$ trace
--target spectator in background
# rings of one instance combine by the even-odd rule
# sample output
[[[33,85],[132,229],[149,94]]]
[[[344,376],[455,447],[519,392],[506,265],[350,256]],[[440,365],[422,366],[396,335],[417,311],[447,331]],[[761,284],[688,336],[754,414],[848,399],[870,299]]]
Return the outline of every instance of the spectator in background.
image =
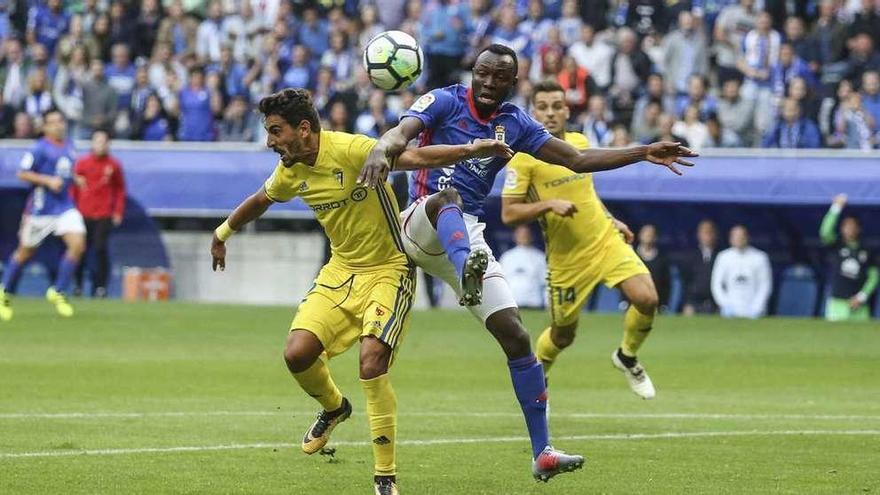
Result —
[[[173,52],[171,44],[159,42],[155,47],[152,59],[149,65],[148,73],[150,84],[161,96],[167,94],[172,91],[168,84],[170,74],[174,73],[179,81],[186,80],[186,68],[177,60],[173,58]]]
[[[742,89],[742,94],[745,99],[754,100],[756,107],[763,110],[754,113],[754,124],[758,133],[762,135],[770,128],[773,116],[773,112],[765,110],[773,108],[773,89],[771,83],[771,70],[778,64],[781,41],[781,35],[772,29],[772,20],[769,14],[761,11],[757,16],[755,28],[748,33],[744,39],[737,66],[744,75],[745,79]]]
[[[814,41],[806,38],[806,30],[803,19],[794,16],[790,16],[785,21],[784,31],[786,43],[790,45],[794,51],[795,57],[807,63],[810,70],[814,73],[820,68],[817,62],[818,55],[816,52],[816,46]]]
[[[163,14],[158,0],[141,0],[140,7],[134,28],[134,36],[133,55],[135,59],[139,58],[143,58],[147,59],[151,57],[161,23]]]
[[[320,58],[329,48],[329,26],[325,19],[319,18],[316,8],[307,8],[303,11],[302,18],[302,23],[299,29],[299,42],[308,47],[312,55],[316,58]]]
[[[26,38],[28,45],[33,45],[37,43],[45,45],[50,52],[54,53],[56,45],[60,39],[68,31],[69,18],[68,14],[63,11],[63,5],[62,0],[46,0],[46,4],[38,3],[30,8],[28,15]]]
[[[21,42],[14,38],[6,40],[4,45],[5,57],[4,63],[0,70],[0,84],[2,84],[3,99],[9,104],[18,109],[23,103],[28,91],[27,82],[27,76],[30,69],[30,65],[25,58]]]
[[[166,141],[171,140],[172,136],[169,120],[165,115],[160,99],[157,95],[152,94],[147,97],[145,104],[143,113],[136,116],[133,126],[132,134],[139,140],[150,141]]]
[[[721,10],[714,26],[713,36],[715,41],[714,47],[718,69],[718,78],[722,83],[730,79],[740,79],[741,75],[737,68],[741,47],[744,39],[748,32],[752,30],[755,24],[754,0],[740,0],[738,4],[725,7]]]
[[[721,97],[718,103],[718,117],[723,130],[733,132],[737,137],[740,146],[750,146],[753,142],[754,102],[741,97],[739,80],[735,79],[729,79],[723,84]]]
[[[377,138],[397,124],[397,116],[386,106],[385,92],[380,90],[375,90],[370,98],[367,110],[360,114],[355,121],[355,133],[362,134],[372,137]]]
[[[530,38],[532,46],[537,47],[548,41],[549,37],[549,31],[555,28],[555,24],[553,20],[545,18],[543,0],[528,0],[528,5],[526,18],[518,23],[518,30],[524,35]]]
[[[871,115],[864,107],[859,93],[853,92],[845,100],[835,119],[835,133],[833,141],[849,149],[871,150],[875,144],[876,123]]]
[[[659,132],[657,136],[650,140],[650,142],[661,141],[667,141],[678,142],[685,147],[689,147],[691,145],[684,136],[677,134],[672,130],[676,122],[675,118],[671,115],[667,114],[662,114],[659,119]]]
[[[613,56],[611,66],[611,84],[608,92],[612,98],[614,110],[623,112],[624,119],[631,116],[637,91],[644,86],[650,73],[652,63],[646,54],[639,48],[636,36],[632,30],[622,27],[618,32],[618,50]]]
[[[591,146],[598,147],[605,147],[609,146],[612,140],[613,136],[611,129],[611,124],[614,119],[611,111],[608,107],[605,97],[601,95],[593,95],[589,101],[589,109],[583,127],[583,133],[589,141]]]
[[[683,119],[676,122],[673,126],[672,131],[674,134],[683,136],[687,141],[690,147],[696,151],[701,150],[710,138],[707,125],[700,120],[700,113],[699,108],[695,105],[690,105],[685,109]]]
[[[771,83],[775,98],[781,98],[786,95],[786,89],[794,79],[801,79],[808,84],[809,88],[818,88],[818,82],[808,64],[804,60],[797,56],[791,44],[783,43],[780,47],[779,61],[773,68],[771,72]]]
[[[358,48],[359,54],[365,47],[369,40],[386,30],[385,26],[379,21],[376,7],[371,4],[366,4],[361,9],[361,29],[358,40]],[[424,44],[423,40],[423,52],[425,49]],[[431,33],[432,39],[435,39]]]
[[[315,77],[315,72],[310,60],[308,48],[302,45],[297,45],[293,47],[290,66],[284,73],[280,85],[276,90],[280,90],[284,87],[296,87],[313,89],[313,84]]]
[[[523,33],[519,29],[519,18],[514,7],[508,5],[501,7],[498,15],[499,19],[498,24],[491,35],[491,43],[496,43],[505,45],[510,47],[520,55],[520,69],[523,70],[523,60],[531,57],[533,51],[533,47],[531,43],[531,37]],[[429,78],[428,86],[433,89]],[[428,62],[429,68],[431,65],[430,56]]]
[[[354,68],[358,62],[352,49],[349,44],[348,37],[345,33],[339,32],[332,32],[329,37],[329,41],[330,49],[324,52],[321,58],[320,66],[331,69],[334,81],[348,82],[354,74]]]
[[[717,230],[715,224],[710,220],[702,220],[699,224],[697,230],[697,237],[698,245],[697,250],[691,253],[685,261],[683,273],[685,280],[685,303],[683,309],[683,314],[689,316],[696,314],[715,314],[718,309],[712,296],[711,287],[711,276],[716,257],[718,253],[717,244]]]
[[[3,97],[2,91],[0,91],[0,139],[4,139],[12,137],[14,130],[15,109],[6,103]]]
[[[741,225],[736,225],[731,229],[729,242],[731,247],[720,252],[717,257],[712,271],[711,284],[713,298],[719,307],[722,317],[757,318],[765,314],[772,287],[772,273],[769,259],[766,253],[749,245],[748,229]]]
[[[784,148],[788,149],[803,148],[820,148],[822,143],[821,136],[817,125],[811,120],[802,116],[800,106],[796,100],[789,98],[783,101],[781,118],[771,130],[765,135],[762,145],[766,148]]]
[[[129,119],[129,109],[131,105],[132,94],[135,86],[136,73],[136,69],[130,58],[130,51],[128,46],[121,43],[117,43],[112,46],[111,51],[112,63],[105,68],[105,76],[109,85],[113,88],[117,95],[117,116],[125,121],[120,124],[121,128],[127,128]]]
[[[867,112],[871,115],[875,123],[880,122],[880,73],[874,70],[864,72],[862,77],[861,94],[862,103]]]
[[[697,27],[693,15],[688,11],[682,11],[678,17],[678,29],[670,33],[663,41],[663,67],[670,93],[683,96],[690,92],[690,81],[693,76],[706,76],[708,72],[708,46],[703,31]]]
[[[599,93],[597,85],[587,70],[579,66],[571,56],[564,56],[562,59],[562,69],[557,76],[557,80],[565,93],[566,102],[573,113],[579,113],[586,109],[590,97]]]
[[[614,47],[600,41],[596,41],[595,31],[592,25],[586,24],[581,29],[580,36],[580,40],[574,43],[569,49],[569,53],[575,60],[579,66],[587,69],[598,86],[604,90],[611,84],[611,65],[615,52]]]
[[[849,35],[850,37],[863,33],[869,35],[872,39],[876,47],[880,41],[880,11],[880,5],[874,0],[861,0],[859,10],[855,15],[849,26]]]
[[[328,121],[328,129],[332,131],[352,133],[353,129],[351,125],[348,108],[343,101],[337,101],[332,104],[329,112]]]
[[[134,20],[131,15],[127,4],[120,0],[113,0],[110,5],[109,14],[109,40],[110,46],[121,43],[127,46],[133,46],[135,38],[135,32],[133,28]]]
[[[570,47],[578,41],[581,37],[581,31],[583,22],[579,15],[578,0],[563,0],[562,7],[562,15],[558,22],[558,25],[562,42],[566,47]]]
[[[223,112],[223,116],[222,120],[219,124],[219,141],[234,141],[251,142],[255,141],[256,133],[257,120],[254,113],[248,106],[247,98],[238,94],[232,98]]]
[[[182,141],[213,141],[216,137],[216,131],[214,123],[214,115],[220,114],[222,107],[222,98],[217,87],[208,87],[204,70],[199,65],[189,70],[189,83],[179,94],[179,106],[177,110],[180,122],[178,130],[178,139]]]
[[[697,106],[699,119],[704,120],[708,117],[708,115],[717,111],[717,100],[712,96],[707,93],[708,80],[703,76],[694,74],[688,78],[688,82],[687,93],[679,97],[676,101],[676,115],[683,117],[688,106]]]
[[[545,299],[545,282],[547,274],[546,260],[544,252],[534,247],[531,231],[529,225],[519,225],[514,231],[515,246],[504,253],[499,260],[510,286],[514,299],[519,307],[537,309],[543,308]]]
[[[253,81],[256,75],[247,69],[245,66],[234,59],[232,45],[228,43],[221,44],[220,55],[218,62],[209,66],[206,71],[216,73],[221,77],[223,84],[224,92],[227,97],[238,96],[247,96],[249,92],[248,87]]]
[[[86,239],[87,249],[94,250],[96,262],[94,269],[91,273],[92,297],[103,298],[107,296],[107,284],[110,265],[109,261],[108,240],[111,230],[121,225],[124,215],[126,191],[122,168],[119,162],[109,154],[109,134],[101,129],[92,134],[92,152],[78,160],[74,167],[74,184],[71,191],[76,206],[84,218],[87,232]],[[75,293],[81,293],[85,263],[81,263],[76,271]]]
[[[59,41],[55,53],[55,57],[62,65],[68,62],[74,50],[79,47],[83,47],[87,50],[89,58],[97,57],[99,51],[98,47],[94,39],[86,35],[83,29],[82,17],[78,15],[73,15],[70,20],[69,31]]]
[[[48,77],[44,69],[38,69],[31,72],[28,78],[28,93],[24,102],[24,110],[31,118],[38,132],[42,129],[43,115],[54,107],[50,89],[48,83]]]
[[[653,138],[660,133],[660,118],[663,113],[660,101],[656,100],[651,100],[640,115],[634,115],[632,123],[632,135],[637,142],[644,144],[650,143]]]
[[[184,14],[183,8],[181,0],[173,0],[167,8],[168,15],[161,21],[157,37],[156,44],[167,44],[171,49],[171,53],[175,55],[182,55],[195,52],[197,34],[199,27],[198,22],[192,18]]]
[[[17,139],[34,139],[37,135],[34,130],[32,121],[28,114],[22,111],[15,114],[13,124],[13,134],[12,138]]]
[[[834,0],[819,0],[819,16],[809,36],[816,49],[816,61],[823,73],[822,80],[823,84],[828,83],[836,83],[842,75],[840,70],[845,68],[845,64],[841,67],[838,63],[844,58],[846,51],[846,27],[840,20],[838,16],[838,2]]]
[[[196,40],[195,51],[200,60],[207,62],[219,62],[221,46],[225,41],[224,36],[223,24],[224,20],[221,0],[212,0],[208,3],[207,12],[207,16],[199,25],[196,35]]]
[[[637,254],[645,264],[650,272],[657,291],[660,311],[665,312],[668,308],[671,279],[670,263],[666,255],[660,252],[657,246],[658,234],[656,227],[651,224],[646,224],[639,230],[638,237],[638,244],[635,250]]]
[[[626,15],[626,26],[632,29],[642,37],[658,31],[663,33],[668,25],[666,1],[661,0],[629,0]]]
[[[875,52],[873,40],[868,34],[862,33],[855,36],[850,42],[850,53],[847,61],[849,69],[846,77],[855,83],[861,82],[864,71],[875,71],[880,70],[880,53]]]
[[[628,129],[623,123],[616,123],[612,129],[613,137],[610,146],[616,148],[623,148],[631,146],[635,144],[633,141]]]
[[[790,82],[787,93],[788,97],[795,100],[798,104],[801,110],[801,115],[806,118],[816,123],[818,119],[820,103],[815,96],[813,90],[809,87],[804,79],[800,78],[795,78]]]
[[[118,102],[117,92],[106,81],[104,71],[104,63],[100,60],[92,60],[91,65],[91,78],[83,82],[82,88],[83,96],[83,102],[82,119],[77,129],[77,139],[89,139],[95,130],[110,130],[115,121]]]
[[[867,302],[877,287],[880,276],[877,266],[880,262],[875,255],[860,243],[861,228],[857,218],[850,216],[844,217],[840,229],[840,239],[837,234],[837,226],[841,213],[847,202],[847,195],[841,194],[834,198],[833,202],[820,227],[820,237],[823,245],[830,249],[833,272],[830,295],[826,303],[825,316],[828,321],[867,321],[870,316]]]

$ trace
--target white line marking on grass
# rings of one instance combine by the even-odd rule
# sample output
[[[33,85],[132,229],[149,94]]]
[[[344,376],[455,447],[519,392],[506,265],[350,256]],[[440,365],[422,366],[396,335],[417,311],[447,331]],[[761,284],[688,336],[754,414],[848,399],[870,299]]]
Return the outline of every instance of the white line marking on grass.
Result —
[[[588,440],[640,440],[717,437],[769,436],[880,436],[880,430],[789,430],[769,431],[749,430],[747,431],[707,431],[651,433],[644,434],[628,433],[558,436],[555,440],[569,441]],[[251,449],[266,449],[297,448],[299,444],[285,443],[254,443],[252,444],[229,444],[223,445],[112,449],[40,451],[36,452],[14,452],[0,453],[0,459],[62,457],[83,456],[106,456],[140,454],[202,452]],[[403,446],[423,446],[489,443],[500,443],[529,442],[528,437],[505,437],[457,438],[414,440],[403,440],[396,443]],[[332,446],[366,447],[372,444],[366,441],[334,441]]]
[[[727,413],[552,413],[552,418],[587,419],[716,419],[741,420],[880,420],[880,415],[791,414],[749,414]],[[134,419],[156,417],[177,417],[248,416],[263,417],[295,415],[313,415],[315,411],[279,411],[189,411],[167,412],[99,412],[15,413],[0,413],[0,420],[59,419],[105,419],[109,418]],[[520,418],[522,413],[514,412],[499,412],[449,411],[445,412],[429,411],[401,412],[400,417],[439,417],[443,416],[458,417],[505,417]]]

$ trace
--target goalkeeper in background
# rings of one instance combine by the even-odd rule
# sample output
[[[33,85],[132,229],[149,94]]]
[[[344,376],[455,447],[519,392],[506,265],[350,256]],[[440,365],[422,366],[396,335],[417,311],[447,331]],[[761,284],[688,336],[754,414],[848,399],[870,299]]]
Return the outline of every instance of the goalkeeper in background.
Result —
[[[844,216],[840,224],[840,239],[837,234],[837,225],[847,200],[846,194],[840,194],[834,198],[833,202],[820,227],[820,237],[823,245],[832,248],[831,256],[834,269],[831,293],[826,303],[825,318],[830,321],[866,321],[871,317],[867,302],[876,288],[879,277],[876,256],[862,245],[859,240],[861,231],[860,224],[854,216]]]

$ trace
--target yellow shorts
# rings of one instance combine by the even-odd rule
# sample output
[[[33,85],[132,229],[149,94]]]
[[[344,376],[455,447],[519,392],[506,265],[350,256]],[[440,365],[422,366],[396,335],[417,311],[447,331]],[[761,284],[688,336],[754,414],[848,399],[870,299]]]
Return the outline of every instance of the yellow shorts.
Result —
[[[401,343],[408,328],[410,310],[413,305],[415,290],[415,270],[405,266],[364,273],[355,273],[333,264],[327,264],[320,271],[313,286],[303,299],[291,324],[291,331],[299,329],[308,330],[317,336],[329,357],[344,353],[364,336],[374,336],[395,350]]]
[[[577,257],[566,268],[550,266],[548,272],[548,288],[552,323],[556,326],[564,326],[576,323],[581,310],[588,300],[596,285],[601,282],[611,289],[632,276],[651,273],[630,245],[626,243],[620,234],[615,229],[604,240],[594,256],[583,256],[584,264],[577,264]]]

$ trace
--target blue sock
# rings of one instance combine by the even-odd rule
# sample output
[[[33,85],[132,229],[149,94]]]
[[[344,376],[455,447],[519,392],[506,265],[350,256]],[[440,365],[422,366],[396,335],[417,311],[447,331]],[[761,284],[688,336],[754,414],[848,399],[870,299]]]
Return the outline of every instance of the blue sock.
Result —
[[[55,283],[55,289],[59,292],[65,294],[69,292],[70,287],[76,267],[78,262],[70,259],[66,256],[63,256],[60,263]]]
[[[442,208],[438,214],[436,230],[438,234],[438,238],[446,253],[448,258],[455,268],[459,278],[461,278],[465,262],[470,252],[470,243],[467,229],[464,222],[461,209],[456,205],[447,205]]]
[[[14,293],[16,288],[17,283],[22,271],[22,265],[17,262],[14,258],[14,255],[10,255],[3,274],[2,282],[0,282],[0,286],[2,286],[7,293]]]
[[[528,431],[532,443],[533,459],[537,457],[549,444],[549,431],[546,413],[546,389],[543,368],[532,353],[525,357],[509,360],[508,363],[515,393],[523,411]]]

